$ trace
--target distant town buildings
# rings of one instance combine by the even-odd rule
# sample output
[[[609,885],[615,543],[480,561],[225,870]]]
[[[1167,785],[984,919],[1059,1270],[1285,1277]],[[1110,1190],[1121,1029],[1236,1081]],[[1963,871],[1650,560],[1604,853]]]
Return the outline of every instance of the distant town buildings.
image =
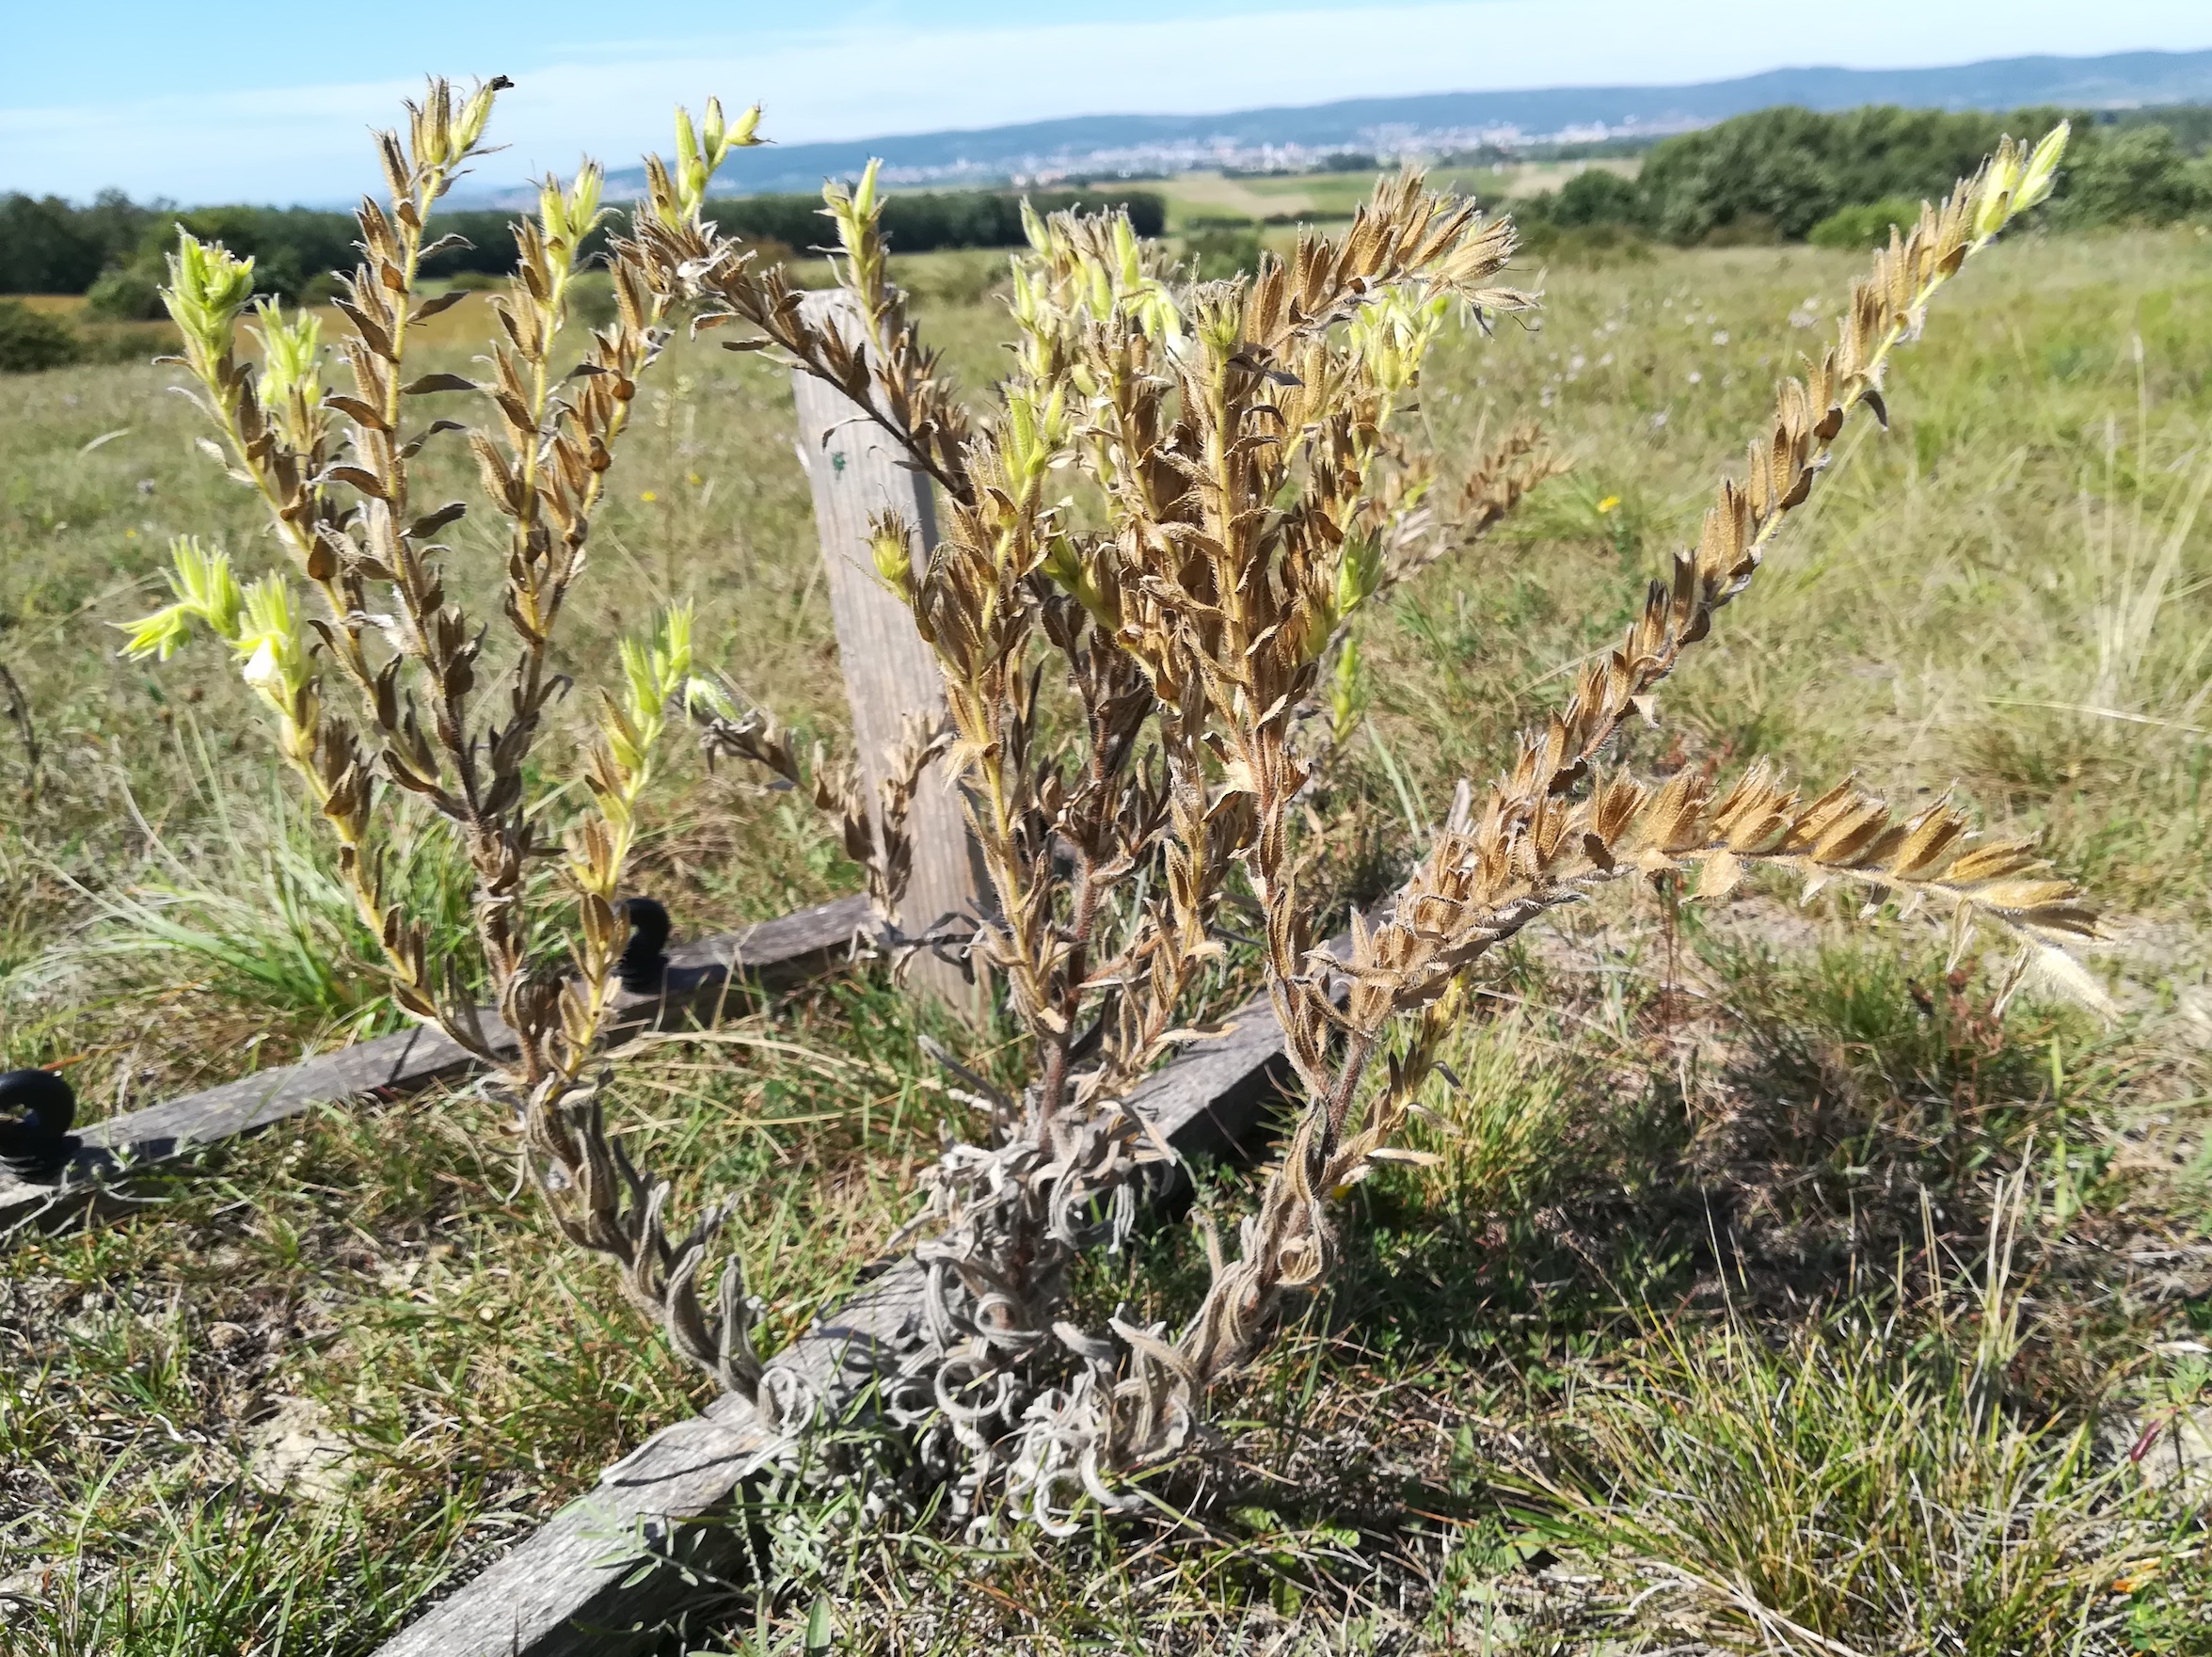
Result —
[[[1513,151],[1555,145],[1655,138],[1708,123],[1679,118],[1666,120],[1577,124],[1552,133],[1533,133],[1510,124],[1443,128],[1393,125],[1363,129],[1346,141],[1325,144],[1293,142],[1251,143],[1226,135],[1139,142],[1126,145],[927,165],[884,164],[880,176],[890,186],[972,185],[1009,183],[1018,187],[1049,186],[1074,180],[1169,175],[1195,171],[1308,173],[1348,152],[1373,157],[1379,167],[1477,151]]]

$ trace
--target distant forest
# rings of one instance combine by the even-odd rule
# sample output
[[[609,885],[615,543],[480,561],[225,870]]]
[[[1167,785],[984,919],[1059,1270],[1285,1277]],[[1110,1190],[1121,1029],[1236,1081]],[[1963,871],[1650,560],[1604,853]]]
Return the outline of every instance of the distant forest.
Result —
[[[1939,196],[2006,132],[2033,137],[2066,112],[1955,113],[1878,106],[1824,114],[1785,105],[1738,117],[1653,144],[1634,180],[1596,169],[1513,206],[1538,248],[1564,235],[1633,235],[1679,245],[1803,240],[1853,244],[1881,235],[1922,197]],[[96,310],[114,317],[157,316],[162,258],[179,225],[252,257],[264,292],[293,299],[326,293],[329,274],[355,262],[350,215],[299,208],[218,206],[179,211],[106,194],[87,207],[17,193],[0,197],[0,294],[92,294]],[[2212,104],[2076,116],[2077,133],[2050,217],[2055,226],[2163,224],[2212,214]],[[894,250],[1011,247],[1021,243],[1020,197],[1006,190],[894,194],[885,199],[884,225]],[[710,202],[709,213],[724,228],[792,251],[820,246],[829,232],[814,196],[752,196]],[[439,215],[436,228],[467,239],[427,261],[426,275],[442,279],[498,277],[513,267],[509,212],[459,210]],[[1165,228],[1164,198],[1151,191],[1108,188],[1029,192],[1037,209],[1125,206],[1140,234],[1156,237]]]
[[[1915,213],[1919,199],[1938,198],[2008,134],[2032,139],[2068,115],[2056,108],[1958,113],[1876,106],[1825,115],[1790,106],[1759,111],[1657,143],[1633,180],[1597,169],[1578,176],[1557,191],[1514,202],[1515,214],[1541,244],[1547,232],[1605,228],[1679,245],[1805,240],[1848,245],[1886,235],[1889,222]],[[2212,104],[2115,114],[2075,112],[2076,133],[2047,221],[2055,228],[2171,223],[2212,214]]]
[[[329,273],[354,265],[356,228],[350,214],[308,209],[231,205],[183,210],[135,203],[113,192],[86,206],[14,193],[0,197],[0,294],[94,294],[115,316],[147,315],[179,225],[256,261],[256,279],[264,293],[290,299],[323,295]],[[1009,191],[893,194],[884,199],[883,225],[895,251],[1013,247],[1022,243],[1021,197]],[[804,250],[835,239],[818,196],[758,196],[709,201],[706,211],[727,231],[789,250]],[[468,244],[446,248],[424,261],[424,274],[438,279],[505,275],[514,268],[513,213],[501,209],[439,212],[430,227],[436,235],[457,234]],[[1074,207],[1125,207],[1138,233],[1156,237],[1165,228],[1166,205],[1159,194],[1127,189],[1030,191],[1027,198],[1041,213]],[[587,245],[587,253],[604,249],[604,228]]]

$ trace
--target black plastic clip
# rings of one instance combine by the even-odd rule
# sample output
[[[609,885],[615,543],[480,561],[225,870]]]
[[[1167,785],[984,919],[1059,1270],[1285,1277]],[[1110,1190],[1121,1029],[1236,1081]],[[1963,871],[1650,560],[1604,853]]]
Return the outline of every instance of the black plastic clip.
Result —
[[[24,1069],[0,1074],[0,1110],[16,1112],[12,1120],[0,1116],[0,1167],[22,1180],[44,1180],[61,1171],[81,1143],[70,1131],[75,1119],[76,1102],[72,1088],[63,1075],[44,1069]]]

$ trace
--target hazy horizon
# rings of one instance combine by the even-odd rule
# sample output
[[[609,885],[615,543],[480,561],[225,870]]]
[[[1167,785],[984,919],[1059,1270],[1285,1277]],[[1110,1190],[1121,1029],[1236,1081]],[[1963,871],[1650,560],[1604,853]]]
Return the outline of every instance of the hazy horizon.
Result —
[[[278,31],[212,31],[175,8],[121,0],[96,14],[54,9],[9,24],[16,49],[0,68],[0,187],[85,199],[104,187],[180,200],[332,201],[374,183],[366,130],[391,123],[426,65],[458,77],[503,72],[516,80],[494,131],[508,148],[479,170],[481,183],[497,187],[593,156],[619,168],[665,140],[669,105],[719,94],[729,106],[763,101],[765,135],[792,144],[990,127],[1072,116],[1208,114],[1361,98],[1577,87],[1695,85],[1787,68],[1921,69],[2026,56],[2082,56],[2212,48],[2212,19],[2177,0],[2118,0],[2093,9],[2053,0],[1932,8],[1901,0],[1861,0],[1848,41],[1804,31],[1800,18],[1743,0],[1695,0],[1660,8],[1639,0],[1453,0],[1426,5],[1340,0],[1275,7],[1259,0],[1070,0],[1048,24],[1007,26],[996,9],[962,0],[863,0],[818,8],[812,27],[765,29],[754,37],[591,39],[604,13],[569,1],[464,8],[394,0],[374,40],[352,40],[342,14],[304,15]]]

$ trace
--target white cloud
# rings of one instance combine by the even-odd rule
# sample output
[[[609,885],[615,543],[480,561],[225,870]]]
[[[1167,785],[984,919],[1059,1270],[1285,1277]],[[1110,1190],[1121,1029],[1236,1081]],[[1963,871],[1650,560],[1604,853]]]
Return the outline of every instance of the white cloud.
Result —
[[[1105,113],[1198,112],[1375,95],[1573,85],[1685,83],[1814,61],[1869,67],[1960,62],[1988,56],[2204,46],[2212,30],[2175,0],[2017,0],[2002,5],[1858,0],[1849,35],[1806,31],[1803,12],[1750,0],[1465,0],[1452,4],[1294,10],[1265,17],[836,34],[761,44],[706,40],[691,50],[612,46],[517,73],[495,129],[510,149],[484,168],[497,182],[574,163],[586,151],[618,167],[664,138],[668,106],[718,92],[733,105],[758,97],[770,106],[765,132],[789,143]],[[363,129],[391,121],[410,84],[370,83],[137,101],[122,107],[0,111],[7,184],[80,196],[109,183],[184,200],[330,199],[374,184]]]

